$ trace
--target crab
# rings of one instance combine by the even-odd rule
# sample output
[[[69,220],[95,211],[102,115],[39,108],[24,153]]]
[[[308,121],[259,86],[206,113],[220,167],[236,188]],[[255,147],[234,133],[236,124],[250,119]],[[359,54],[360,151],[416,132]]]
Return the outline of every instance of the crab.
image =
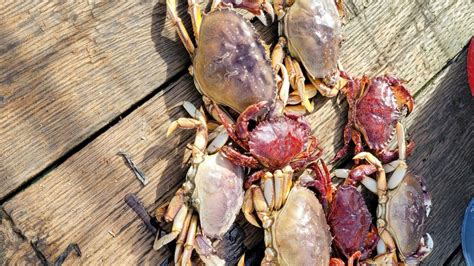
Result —
[[[272,110],[273,106],[266,102],[261,102],[250,106],[239,116],[235,125],[224,123],[223,125],[226,129],[229,137],[243,149],[251,154],[249,155],[244,154],[229,146],[224,146],[221,150],[224,155],[235,164],[241,166],[247,167],[257,170],[250,175],[245,184],[246,189],[250,187],[252,183],[257,181],[267,174],[288,166],[295,170],[301,170],[310,165],[319,158],[322,152],[318,145],[316,137],[311,135],[311,130],[309,125],[303,117],[282,113],[278,111]],[[315,185],[323,195],[325,205],[332,193],[328,193],[332,186],[318,181]],[[248,129],[252,119],[256,121],[256,126],[252,130]],[[219,110],[218,114],[223,115]]]
[[[344,157],[349,151],[349,147],[351,140],[355,143],[355,154],[359,153],[364,150],[361,135],[368,147],[382,162],[386,163],[396,160],[398,154],[396,150],[390,150],[389,145],[395,137],[395,126],[401,119],[405,110],[407,115],[412,112],[414,105],[414,100],[410,93],[404,86],[402,81],[393,76],[387,75],[370,79],[366,75],[359,79],[353,79],[345,76],[349,81],[343,90],[349,104],[349,113],[348,122],[344,129],[344,145],[337,153],[332,161],[334,162]],[[407,147],[407,152],[410,154],[414,147],[414,143],[410,141]]]
[[[176,0],[167,0],[168,13],[175,27],[180,38],[191,57],[192,63],[190,71],[193,76],[195,85],[200,93],[217,104],[229,107],[239,113],[245,110],[248,106],[263,101],[273,101],[276,96],[278,81],[263,43],[250,22],[245,19],[233,9],[231,4],[227,4],[223,2],[214,1],[210,13],[202,14],[199,6],[195,0],[188,1],[192,24],[197,47],[195,47],[183,23],[177,14]],[[261,10],[268,10],[272,12],[271,5],[263,3],[259,4],[241,1],[238,6],[260,14]],[[215,119],[215,113],[211,113]]]
[[[342,255],[349,260],[364,259],[369,256],[376,246],[378,239],[378,235],[376,229],[372,223],[372,217],[369,211],[362,195],[357,189],[349,177],[343,184],[339,185],[335,193],[327,218],[329,224],[333,235],[333,244]]]
[[[369,259],[365,263],[372,264],[395,263],[399,260],[408,264],[418,264],[430,253],[433,247],[433,242],[431,236],[425,232],[426,223],[431,207],[431,199],[422,178],[407,171],[405,133],[402,125],[399,121],[396,126],[399,159],[383,166],[381,161],[369,152],[363,152],[358,154],[353,158],[366,160],[369,164],[362,164],[350,171],[339,171],[335,174],[343,177],[348,174],[353,180],[359,180],[371,191],[377,194],[378,198],[377,219],[377,230],[381,238],[377,245],[378,256],[373,259]],[[386,173],[394,171],[387,183]],[[377,172],[376,181],[368,176]]]
[[[174,260],[176,264],[187,265],[195,247],[202,261],[219,265],[224,265],[224,260],[217,255],[212,245],[212,240],[221,238],[231,227],[242,205],[244,196],[243,183],[244,172],[243,168],[234,164],[222,155],[219,149],[227,140],[226,131],[219,127],[209,135],[205,116],[203,110],[197,110],[189,101],[182,104],[194,118],[181,118],[171,123],[167,133],[168,136],[178,128],[191,129],[197,129],[195,140],[192,146],[192,163],[186,175],[187,180],[175,194],[169,203],[157,209],[156,214],[158,221],[173,222],[172,229],[170,233],[162,237],[157,236],[153,248],[157,250],[176,239],[176,246]],[[212,142],[208,145],[208,139],[215,136]]]
[[[246,191],[242,210],[247,220],[255,226],[264,228],[265,253],[261,265],[328,265],[330,261],[331,236],[323,208],[314,192],[306,188],[316,181],[313,175],[308,172],[304,172],[293,185],[293,169],[289,165],[272,173],[267,172],[259,185],[253,185]],[[261,222],[261,226],[254,215],[254,211]]]
[[[326,97],[334,97],[345,84],[345,79],[340,77],[340,66],[338,62],[342,37],[341,31],[342,1],[326,0],[319,1],[313,0],[298,0],[292,1],[274,0],[274,9],[279,21],[279,28],[280,38],[272,53],[273,68],[279,69],[278,63],[284,62],[287,69],[290,74],[290,81],[293,88],[297,91],[301,102],[309,113],[314,108],[308,99],[316,94],[316,90]],[[305,79],[301,65],[302,65],[311,84],[305,85]],[[286,47],[290,56],[285,56]]]

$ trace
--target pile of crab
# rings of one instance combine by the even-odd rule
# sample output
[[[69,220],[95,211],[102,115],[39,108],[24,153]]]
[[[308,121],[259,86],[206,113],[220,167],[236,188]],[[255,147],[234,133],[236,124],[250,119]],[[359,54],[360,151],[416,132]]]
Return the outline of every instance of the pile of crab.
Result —
[[[262,253],[259,259],[263,265],[331,265],[420,263],[430,252],[434,243],[425,230],[431,202],[422,178],[409,171],[406,160],[413,150],[414,143],[406,140],[402,118],[412,112],[414,105],[413,99],[401,80],[389,75],[378,77],[353,77],[343,71],[339,63],[341,28],[342,4],[331,0],[274,0],[272,5],[264,1],[228,0],[213,2],[208,12],[202,13],[200,3],[188,0],[194,38],[193,40],[178,15],[175,0],[167,0],[168,15],[191,57],[191,71],[196,87],[203,97],[203,106],[199,108],[188,102],[182,102],[190,117],[172,121],[167,135],[179,128],[196,130],[194,142],[189,145],[192,155],[185,181],[170,201],[156,210],[156,217],[160,223],[173,223],[167,235],[158,234],[153,247],[157,250],[174,242],[174,263],[184,265],[203,263],[213,265],[254,263],[242,254],[229,256],[218,246],[241,212],[249,223],[262,229],[264,235]],[[352,169],[330,169],[322,159],[323,152],[304,115],[313,111],[316,92],[326,97],[345,95],[349,105],[348,120],[343,133],[344,146],[333,158],[333,163],[347,157],[355,144]],[[237,9],[245,9],[266,24],[276,21],[279,25],[279,37],[272,50],[263,42],[250,22]],[[366,204],[367,196],[361,192],[375,193],[378,209],[370,211]]]

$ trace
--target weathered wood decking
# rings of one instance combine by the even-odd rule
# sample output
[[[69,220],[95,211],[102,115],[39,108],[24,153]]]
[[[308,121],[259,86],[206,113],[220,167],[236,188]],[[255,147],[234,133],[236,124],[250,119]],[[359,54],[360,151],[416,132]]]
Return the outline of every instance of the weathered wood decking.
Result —
[[[186,115],[181,109],[171,108],[184,99],[199,104],[199,97],[186,70],[189,63],[188,56],[165,18],[165,7],[157,2],[93,4],[1,4],[0,42],[0,201],[3,206],[0,222],[0,263],[39,262],[39,253],[52,262],[72,242],[78,243],[83,253],[82,258],[70,257],[68,263],[158,263],[167,253],[152,251],[153,237],[123,201],[124,194],[136,192],[150,211],[171,197],[185,175],[185,145],[191,141],[193,132],[179,132],[168,140],[163,136],[171,120]],[[415,111],[407,118],[407,127],[418,146],[409,161],[410,167],[418,174],[425,176],[435,204],[428,229],[437,244],[426,264],[458,260],[461,216],[469,198],[474,196],[473,163],[474,105],[467,86],[463,48],[474,33],[474,6],[468,1],[408,1],[391,5],[376,1],[346,1],[348,12],[342,58],[343,66],[353,74],[378,74],[389,72],[406,79],[416,101]],[[308,117],[329,159],[340,148],[347,107],[336,100],[317,99],[317,111]],[[117,154],[120,150],[128,153],[152,181],[143,188]],[[275,37],[275,28],[257,27],[268,41]],[[247,246],[255,244],[261,235],[248,232]],[[188,21],[183,0],[179,12]]]

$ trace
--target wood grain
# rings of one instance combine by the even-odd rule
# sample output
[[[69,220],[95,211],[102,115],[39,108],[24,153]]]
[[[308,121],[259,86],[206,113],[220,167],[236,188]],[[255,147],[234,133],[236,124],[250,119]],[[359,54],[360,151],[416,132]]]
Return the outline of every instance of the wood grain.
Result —
[[[0,163],[0,199],[31,178],[148,94],[188,66],[189,58],[169,22],[165,21],[165,6],[155,1],[143,1],[138,4],[132,3],[62,3],[20,4],[13,2],[4,2],[0,4],[2,19],[0,23],[0,104],[1,116]],[[185,11],[186,1],[179,1],[179,12],[189,29],[189,19]],[[358,6],[349,1],[348,20],[356,15],[352,12]]]
[[[0,265],[13,265],[24,264],[26,263],[30,265],[40,265],[40,262],[34,251],[28,241],[21,235],[14,231],[14,227],[11,221],[5,213],[0,209]]]
[[[466,264],[466,262],[463,256],[462,249],[458,249],[452,258],[443,265],[452,266],[465,266]]]
[[[170,197],[181,182],[186,170],[184,163],[185,145],[192,140],[192,132],[183,132],[167,140],[163,136],[170,121],[185,114],[181,110],[170,108],[184,99],[197,103],[199,97],[193,88],[192,80],[186,76],[154,97],[47,175],[5,204],[5,210],[12,218],[16,226],[27,239],[40,239],[45,243],[43,252],[48,258],[55,257],[71,242],[78,242],[85,255],[76,262],[89,263],[157,263],[164,254],[151,251],[152,237],[123,201],[124,194],[135,191],[143,200],[150,211]],[[369,72],[373,74],[390,71],[410,80],[409,85],[413,93],[417,94],[417,107],[409,119],[421,123],[418,119],[429,119],[421,115],[423,108],[428,108],[431,95],[437,95],[437,87],[424,86],[466,43],[471,34],[473,25],[469,7],[460,8],[458,2],[440,12],[436,12],[436,4],[431,10],[434,15],[430,21],[425,20],[419,4],[412,3],[400,8],[375,3],[365,9],[345,26],[348,41],[344,44],[343,63],[350,72],[358,73]],[[342,130],[347,110],[344,104],[338,105],[335,99],[329,100],[317,99],[318,110],[309,119],[326,152],[326,158],[332,158],[335,148],[341,146]],[[144,188],[116,154],[120,150],[127,152],[149,177],[152,182]],[[439,137],[445,126],[430,124],[433,132]],[[442,23],[447,30],[434,33],[433,28],[436,23]],[[436,107],[444,110],[444,115],[453,115],[442,105],[452,101],[439,102]],[[416,21],[421,21],[426,27],[414,32]],[[450,168],[462,179],[467,179],[454,165]],[[459,150],[451,150],[444,146],[446,150],[441,152],[456,152],[456,156],[463,156]],[[440,219],[445,209],[438,209],[439,213],[433,220]],[[432,255],[442,259],[444,253],[440,251]],[[450,140],[444,135],[444,145],[450,145]],[[409,128],[421,130],[414,122]],[[429,181],[432,191],[440,191]],[[444,19],[446,14],[451,15],[449,23]],[[108,234],[109,229],[116,234],[115,238]],[[444,89],[445,97],[452,91]],[[255,238],[250,237],[248,243],[254,243]],[[456,27],[456,36],[450,29]],[[443,237],[448,237],[445,232],[440,232]],[[416,172],[424,173],[414,166]],[[438,231],[434,236],[436,241]]]
[[[155,1],[90,3],[86,1],[76,2],[49,2],[35,3],[31,2],[1,1],[0,6],[0,95],[0,178],[0,200],[8,193],[33,176],[151,92],[177,73],[186,69],[189,59],[184,48],[180,45],[170,24],[165,19],[165,7]],[[179,8],[184,14],[184,4]]]
[[[408,122],[412,139],[416,141],[417,147],[407,163],[413,172],[424,177],[432,197],[433,204],[432,211],[428,224],[428,231],[433,237],[435,244],[433,252],[426,261],[426,265],[430,265],[445,261],[460,244],[460,235],[463,215],[470,199],[474,197],[474,184],[472,180],[474,173],[474,167],[472,163],[474,156],[474,107],[466,76],[466,51],[460,57],[435,78],[430,84],[417,95],[417,110],[409,117]]]

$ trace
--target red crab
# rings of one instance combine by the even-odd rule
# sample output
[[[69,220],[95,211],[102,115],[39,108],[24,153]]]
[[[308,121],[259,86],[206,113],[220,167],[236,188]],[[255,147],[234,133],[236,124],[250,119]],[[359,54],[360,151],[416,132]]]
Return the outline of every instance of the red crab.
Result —
[[[382,162],[389,162],[397,159],[397,151],[388,149],[389,145],[394,138],[395,132],[395,125],[402,117],[405,108],[408,114],[413,110],[414,104],[413,98],[407,89],[403,86],[402,81],[393,76],[387,75],[370,79],[366,75],[359,79],[353,79],[344,74],[349,81],[342,91],[345,93],[349,106],[349,113],[348,122],[344,129],[344,145],[342,149],[338,151],[332,162],[339,160],[348,153],[351,140],[355,143],[355,154],[359,153],[363,151],[362,136],[369,149],[373,151]],[[409,154],[413,149],[414,143],[410,142],[407,147]]]
[[[354,186],[357,180],[352,179],[350,175],[338,188],[335,194],[327,217],[333,236],[333,243],[337,249],[343,256],[349,260],[364,259],[370,256],[376,245],[379,238],[377,232],[376,228],[372,223],[372,217],[368,210],[367,206],[362,195]],[[356,170],[351,173],[359,173]]]
[[[321,150],[318,146],[316,137],[311,135],[311,130],[309,125],[304,118],[288,114],[277,114],[269,111],[273,106],[269,103],[264,101],[250,106],[239,116],[235,125],[228,123],[219,110],[219,115],[224,123],[230,137],[250,155],[243,154],[236,150],[228,146],[221,148],[224,155],[236,165],[243,166],[258,170],[249,177],[245,184],[246,189],[250,187],[252,183],[260,179],[268,172],[272,173],[276,170],[289,166],[294,170],[299,170],[307,167],[312,168],[311,165],[315,164],[321,154]],[[319,179],[313,184],[323,197],[330,196],[331,185],[321,171],[317,171]],[[249,129],[249,124],[251,120],[256,120],[256,125],[253,129]]]

